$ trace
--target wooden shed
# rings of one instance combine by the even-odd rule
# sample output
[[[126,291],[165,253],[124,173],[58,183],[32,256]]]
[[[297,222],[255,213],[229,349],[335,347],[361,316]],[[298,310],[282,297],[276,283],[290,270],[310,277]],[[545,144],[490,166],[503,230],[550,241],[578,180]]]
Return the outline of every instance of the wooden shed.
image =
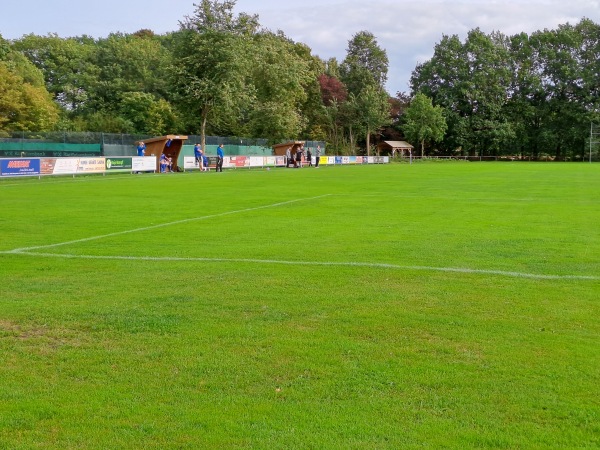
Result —
[[[173,165],[173,170],[178,172],[178,166],[177,161],[183,145],[184,141],[187,140],[188,136],[175,135],[166,135],[136,142],[136,146],[140,142],[144,142],[146,146],[145,156],[156,156],[157,160],[156,172],[160,172],[160,156],[163,154],[171,158]]]
[[[297,153],[298,148],[302,147],[305,143],[304,141],[289,141],[289,142],[277,144],[272,147],[274,155],[279,156],[285,156],[288,148],[290,148],[291,154],[293,156]]]
[[[414,147],[410,144],[405,141],[382,141],[377,145],[379,155],[389,155],[393,157],[397,156],[401,156],[412,153]]]

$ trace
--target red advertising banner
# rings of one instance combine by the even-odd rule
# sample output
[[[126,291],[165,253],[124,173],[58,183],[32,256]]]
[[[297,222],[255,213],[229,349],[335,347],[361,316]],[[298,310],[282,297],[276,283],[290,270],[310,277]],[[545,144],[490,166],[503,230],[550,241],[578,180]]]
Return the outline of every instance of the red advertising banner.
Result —
[[[40,160],[41,170],[41,174],[46,175],[50,175],[54,173],[54,169],[56,162],[56,158],[43,158]]]
[[[245,156],[232,156],[230,157],[229,158],[229,163],[230,167],[249,167],[249,162],[250,164],[249,158]]]

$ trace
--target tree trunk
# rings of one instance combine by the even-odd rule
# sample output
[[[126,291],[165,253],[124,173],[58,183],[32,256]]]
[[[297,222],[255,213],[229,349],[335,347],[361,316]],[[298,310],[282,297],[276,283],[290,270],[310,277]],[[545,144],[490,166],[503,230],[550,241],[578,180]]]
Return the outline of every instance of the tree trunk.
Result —
[[[555,151],[555,160],[557,161],[561,161],[562,159],[562,148],[560,143],[558,144],[557,145]]]
[[[206,155],[206,145],[205,147],[206,139],[206,131],[207,117],[207,113],[204,109],[202,112],[201,129],[201,147],[204,154]]]
[[[370,134],[369,130],[367,130],[366,139],[367,152],[367,156],[370,156]]]
[[[424,156],[424,146],[425,140],[422,140],[421,143],[421,158],[425,157]]]

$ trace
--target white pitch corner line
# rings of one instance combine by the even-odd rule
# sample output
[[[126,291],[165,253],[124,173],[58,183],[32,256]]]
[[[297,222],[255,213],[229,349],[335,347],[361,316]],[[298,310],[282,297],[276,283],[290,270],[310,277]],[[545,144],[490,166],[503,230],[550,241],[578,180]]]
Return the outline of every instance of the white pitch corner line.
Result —
[[[117,260],[163,262],[201,262],[248,263],[282,265],[307,266],[348,267],[359,267],[381,269],[408,270],[438,272],[448,272],[466,274],[474,274],[503,276],[517,278],[549,280],[582,280],[595,281],[600,280],[600,276],[580,275],[566,275],[538,274],[497,270],[426,266],[406,265],[401,265],[385,263],[347,262],[291,261],[286,260],[239,258],[178,257],[123,256],[62,254],[20,251],[22,252],[0,252],[0,254],[18,254],[30,256],[73,259]]]
[[[230,211],[198,217],[183,219],[175,221],[127,230],[68,241],[45,245],[19,248],[0,253],[25,253],[33,250],[44,249],[96,240],[126,234],[139,232],[173,225],[225,216],[235,214],[282,206],[298,202],[320,199],[333,194],[324,194],[314,197],[302,198],[281,202],[260,206]]]

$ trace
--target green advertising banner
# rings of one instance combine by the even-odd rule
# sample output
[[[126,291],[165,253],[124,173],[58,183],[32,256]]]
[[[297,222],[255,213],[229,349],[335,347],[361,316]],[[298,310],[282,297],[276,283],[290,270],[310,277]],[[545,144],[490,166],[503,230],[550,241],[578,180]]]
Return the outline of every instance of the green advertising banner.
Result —
[[[124,157],[122,158],[106,158],[106,171],[113,170],[132,170],[132,157]]]

